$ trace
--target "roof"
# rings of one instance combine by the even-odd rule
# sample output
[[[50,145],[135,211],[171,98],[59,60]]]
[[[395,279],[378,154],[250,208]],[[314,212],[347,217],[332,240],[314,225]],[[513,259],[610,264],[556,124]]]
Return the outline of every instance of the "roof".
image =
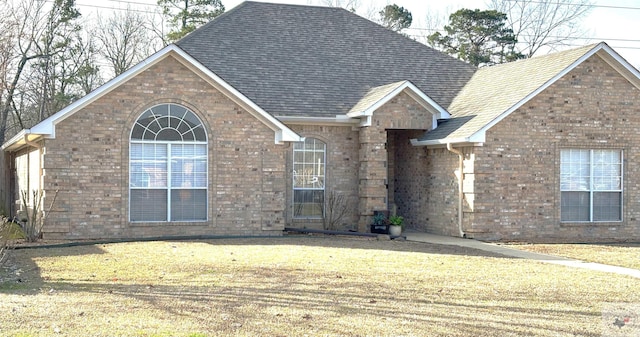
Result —
[[[476,68],[341,8],[276,4],[256,2],[244,2],[190,34],[175,44],[269,113],[275,116],[333,117],[346,114],[373,88],[408,80],[440,106],[448,106],[459,91],[475,72]]]
[[[640,73],[614,51],[605,43],[600,43],[579,48],[499,65],[479,69],[447,108],[452,118],[442,123],[438,128],[426,133],[423,137],[414,142],[415,145],[430,145],[455,142],[483,142],[485,131],[507,116],[588,58],[596,54],[600,56],[628,79],[637,85]]]
[[[406,93],[425,108],[431,112],[433,116],[433,127],[437,127],[437,120],[443,118],[450,118],[449,113],[421,91],[409,81],[402,81],[370,89],[368,93],[353,107],[350,110],[347,114],[348,117],[363,117],[367,118],[361,122],[361,126],[371,126],[371,117],[377,109],[388,102],[402,92]]]
[[[303,139],[295,132],[251,101],[245,96],[216,75],[204,67],[198,62],[175,45],[169,45],[110,81],[29,129],[24,129],[2,145],[1,149],[11,151],[22,147],[29,141],[34,141],[41,137],[55,138],[55,125],[93,102],[128,80],[168,57],[173,57],[192,69],[210,83],[218,88],[235,102],[243,106],[250,113],[274,131],[274,137],[276,144],[285,141],[299,141]]]

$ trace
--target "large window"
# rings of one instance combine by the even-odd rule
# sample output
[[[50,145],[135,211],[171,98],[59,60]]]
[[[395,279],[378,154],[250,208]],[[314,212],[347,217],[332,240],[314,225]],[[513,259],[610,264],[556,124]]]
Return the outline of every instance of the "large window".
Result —
[[[207,221],[207,140],[205,130],[199,118],[192,112],[181,106],[173,104],[162,104],[149,109],[140,116],[132,129],[130,147],[130,176],[129,180],[130,190],[130,222],[201,221]]]
[[[324,214],[325,165],[325,159],[326,145],[322,141],[312,138],[306,138],[305,142],[294,143],[293,160],[294,217],[299,218],[322,218]]]
[[[561,221],[568,222],[597,222],[622,221],[622,150],[602,150],[562,149],[561,154],[560,178],[561,200]]]

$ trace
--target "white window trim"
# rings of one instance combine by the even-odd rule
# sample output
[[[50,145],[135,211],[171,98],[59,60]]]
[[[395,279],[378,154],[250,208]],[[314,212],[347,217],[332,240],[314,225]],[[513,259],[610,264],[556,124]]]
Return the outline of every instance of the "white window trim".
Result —
[[[172,172],[171,157],[172,153],[171,148],[172,145],[204,145],[207,147],[207,142],[155,141],[150,141],[146,140],[142,141],[135,140],[131,140],[129,144],[146,144],[163,145],[167,146],[167,187],[130,187],[130,179],[131,172],[129,172],[129,190],[167,190],[167,220],[157,221],[137,221],[131,220],[131,193],[129,193],[129,221],[133,223],[156,223],[179,222],[189,223],[192,222],[207,222],[209,218],[209,207],[206,207],[206,218],[203,220],[191,220],[171,221],[171,200],[172,190],[179,189],[178,187],[172,187]],[[206,173],[207,179],[206,187],[191,187],[192,190],[204,190],[208,201],[208,178],[209,156],[207,153],[206,165],[207,171]],[[129,148],[129,162],[131,162],[131,153],[132,145]],[[129,165],[129,170],[132,168]]]
[[[589,194],[589,220],[563,220],[560,218],[561,223],[611,223],[613,222],[618,223],[624,221],[624,150],[620,149],[608,149],[592,148],[588,149],[572,148],[562,148],[561,150],[570,150],[574,149],[579,150],[589,150],[589,190],[587,191]],[[620,189],[616,190],[594,190],[594,151],[603,150],[616,151],[620,153]],[[620,192],[620,220],[594,220],[594,207],[593,203],[594,197],[594,193],[601,193],[604,192]],[[560,187],[560,193],[565,192],[576,192],[576,190],[564,190]],[[578,191],[582,193],[586,191]],[[561,170],[559,174],[562,174]]]
[[[174,103],[161,103],[143,111],[134,122],[131,128],[129,138],[128,178],[127,176],[129,196],[128,197],[128,219],[130,223],[138,224],[147,223],[203,223],[208,222],[210,218],[209,209],[209,160],[208,135],[201,119],[190,109],[184,106]],[[204,188],[198,187],[192,187],[191,190],[205,190],[206,201],[205,206],[205,220],[189,220],[171,221],[171,202],[172,190],[180,188],[171,186],[172,170],[171,160],[172,152],[171,145],[204,145],[206,150],[206,161],[205,165],[206,169],[206,182]],[[154,140],[132,139],[134,128],[140,118],[149,110],[162,105],[175,105],[185,109],[187,113],[193,114],[200,124],[204,132],[205,141],[172,141]],[[146,144],[163,145],[167,147],[167,179],[167,187],[131,187],[131,168],[132,148],[131,144]],[[131,190],[167,190],[167,212],[165,220],[160,221],[150,220],[131,220],[132,199],[131,196]]]
[[[322,188],[307,188],[295,187],[295,183],[296,175],[292,173],[292,183],[294,192],[292,196],[293,218],[303,220],[305,219],[316,220],[324,219],[326,210],[325,208],[326,188],[326,174],[327,162],[326,164],[327,156],[327,143],[320,139],[313,137],[309,137],[306,139],[313,139],[320,142],[324,145],[323,156],[323,170],[322,174],[324,178],[324,183]],[[296,216],[295,211],[295,191],[323,191],[323,195],[322,214],[318,216]],[[295,169],[295,155],[296,151],[302,152],[306,150],[296,150],[294,145],[293,150],[293,154],[292,163]]]

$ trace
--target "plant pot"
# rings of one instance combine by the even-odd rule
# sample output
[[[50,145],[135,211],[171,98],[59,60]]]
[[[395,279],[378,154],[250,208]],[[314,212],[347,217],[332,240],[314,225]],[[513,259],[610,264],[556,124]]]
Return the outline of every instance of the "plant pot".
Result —
[[[400,236],[402,232],[402,226],[394,225],[390,225],[389,228],[389,234],[392,236]]]
[[[370,228],[371,233],[384,234],[388,234],[388,225],[380,224],[372,224],[371,223]]]

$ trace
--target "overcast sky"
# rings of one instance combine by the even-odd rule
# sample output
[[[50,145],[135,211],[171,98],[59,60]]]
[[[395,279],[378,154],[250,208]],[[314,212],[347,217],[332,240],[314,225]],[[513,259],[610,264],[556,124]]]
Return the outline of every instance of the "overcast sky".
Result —
[[[578,42],[580,45],[605,41],[635,67],[640,69],[640,0],[592,0],[595,7],[583,22],[583,26],[592,40]],[[461,8],[479,9],[486,9],[485,0],[439,0],[435,1],[419,0],[359,0],[360,7],[358,13],[364,16],[368,13],[375,13],[388,4],[393,3],[406,8],[412,13],[413,23],[407,34],[416,37],[428,35],[426,17],[440,17],[446,22],[449,14]],[[76,0],[83,14],[95,11],[102,11],[106,9],[96,7],[115,8],[125,8],[129,6],[146,7],[150,9],[156,4],[156,0]],[[297,4],[305,5],[322,3],[327,0],[253,0],[265,2]],[[228,11],[241,3],[243,0],[221,0]]]

